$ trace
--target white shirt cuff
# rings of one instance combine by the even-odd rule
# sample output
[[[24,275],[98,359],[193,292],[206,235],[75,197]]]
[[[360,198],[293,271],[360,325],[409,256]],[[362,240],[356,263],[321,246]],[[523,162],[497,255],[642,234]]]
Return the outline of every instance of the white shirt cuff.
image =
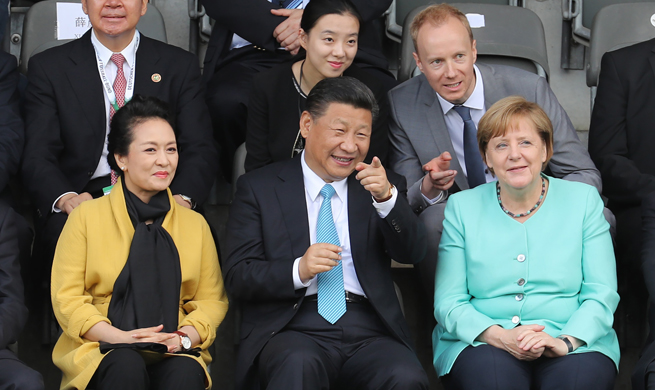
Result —
[[[58,197],[54,202],[52,206],[52,212],[55,213],[60,213],[62,210],[56,207],[57,202],[63,197],[68,194],[72,194],[79,195],[75,192],[66,192]]]
[[[293,272],[292,270],[293,275],[294,289],[296,290],[304,288],[309,287],[313,279],[310,279],[307,283],[303,283],[299,275],[299,262],[301,258],[300,257],[295,259],[293,266]]]
[[[441,202],[445,200],[447,192],[448,191],[440,191],[440,192],[436,197],[431,199],[426,196],[422,193],[422,183],[423,181],[421,179],[419,190],[423,198],[429,205],[433,205]]]
[[[377,202],[373,199],[373,204],[378,214],[382,218],[386,218],[395,205],[398,196],[398,192],[395,186],[392,186],[391,190],[392,194],[391,198],[384,202]]]

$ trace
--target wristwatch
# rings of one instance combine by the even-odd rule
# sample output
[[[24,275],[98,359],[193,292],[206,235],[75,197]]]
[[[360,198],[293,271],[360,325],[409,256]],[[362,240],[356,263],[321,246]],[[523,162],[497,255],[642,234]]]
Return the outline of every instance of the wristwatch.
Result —
[[[180,337],[181,347],[182,351],[187,351],[191,349],[191,347],[192,343],[190,338],[186,333],[179,331],[172,332],[176,334]]]
[[[563,340],[568,349],[568,353],[574,352],[573,351],[574,349],[572,344],[568,337],[564,336],[558,336],[557,339]]]
[[[179,194],[180,197],[187,202],[188,202],[191,208],[191,209],[195,210],[196,204],[196,202],[190,197],[183,194]]]

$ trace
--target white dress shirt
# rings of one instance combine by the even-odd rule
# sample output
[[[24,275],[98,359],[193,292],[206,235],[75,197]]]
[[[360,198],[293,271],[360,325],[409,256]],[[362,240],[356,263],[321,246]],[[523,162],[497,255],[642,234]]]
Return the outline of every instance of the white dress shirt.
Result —
[[[114,53],[100,42],[97,38],[94,31],[92,31],[91,38],[92,43],[97,53],[104,65],[106,75],[109,81],[113,85],[117,71],[117,67],[110,59]],[[108,150],[107,149],[107,136],[110,129],[109,125],[110,105],[109,99],[103,88],[103,95],[105,104],[106,122],[106,135],[102,153],[95,171],[91,179],[110,175],[111,169],[107,161]],[[137,30],[130,43],[119,53],[124,56],[125,60],[123,64],[123,69],[126,80],[130,80],[131,70],[135,62],[135,54],[134,49],[139,31]],[[68,192],[59,196],[53,204],[52,211],[57,213],[62,211],[54,206],[64,196],[73,192]],[[100,78],[100,71],[98,70]]]
[[[336,189],[331,201],[333,218],[341,246],[342,265],[345,290],[358,295],[366,296],[359,282],[353,263],[349,231],[348,214],[348,192],[347,177],[346,179],[330,183]],[[310,169],[305,160],[305,151],[303,151],[301,158],[309,227],[311,245],[316,244],[316,228],[318,216],[323,199],[320,192],[326,182]],[[307,287],[306,295],[317,294],[317,276],[306,283],[302,282],[299,275],[299,266],[300,258],[296,258],[293,267],[294,288],[299,289]],[[397,197],[397,190],[393,186],[391,199],[385,202],[378,203],[371,199],[373,205],[381,218],[385,218],[394,207]]]
[[[453,146],[456,156],[460,163],[464,175],[467,176],[463,142],[463,136],[464,122],[460,115],[453,109],[454,105],[443,98],[437,93],[438,99],[443,112],[444,118]],[[476,78],[474,90],[464,104],[462,105],[470,109],[471,118],[475,124],[477,130],[479,121],[486,111],[484,96],[484,88],[481,74],[477,66],[474,65],[475,76]],[[496,180],[487,168],[485,171],[486,182],[490,182]]]

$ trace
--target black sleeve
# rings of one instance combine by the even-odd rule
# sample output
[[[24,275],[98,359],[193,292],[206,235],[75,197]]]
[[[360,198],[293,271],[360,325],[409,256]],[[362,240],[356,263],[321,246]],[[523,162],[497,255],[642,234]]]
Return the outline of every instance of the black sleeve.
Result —
[[[16,341],[27,319],[27,309],[24,304],[23,295],[23,285],[20,274],[19,253],[19,247],[16,223],[17,214],[7,206],[0,204],[0,349],[5,349],[7,345]]]
[[[19,96],[17,88],[19,76],[16,59],[11,55],[2,52],[0,56],[0,192],[4,189],[8,183],[9,177],[17,172],[24,144],[24,129],[19,110]]]

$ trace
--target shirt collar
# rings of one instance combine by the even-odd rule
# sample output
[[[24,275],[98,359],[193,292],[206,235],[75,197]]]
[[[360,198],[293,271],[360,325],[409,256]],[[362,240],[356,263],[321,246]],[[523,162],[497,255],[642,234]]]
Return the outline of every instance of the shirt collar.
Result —
[[[471,95],[463,105],[472,109],[483,110],[484,108],[484,90],[481,73],[476,65],[474,63],[474,70],[476,79],[476,83],[473,91]],[[446,115],[455,105],[442,98],[439,94],[435,92],[437,96],[444,115]]]
[[[114,53],[100,42],[97,38],[94,31],[92,31],[91,38],[92,43],[98,55],[103,62],[103,64],[108,64],[112,55]],[[124,57],[126,61],[129,68],[132,69],[135,61],[134,47],[136,43],[137,37],[140,33],[137,29],[130,43],[120,52]]]
[[[305,189],[313,203],[320,194],[321,190],[325,184],[328,184],[315,173],[307,164],[305,160],[305,151],[303,151],[301,157],[301,162]],[[346,199],[347,183],[347,178],[330,183],[335,190],[337,195],[342,201]]]

